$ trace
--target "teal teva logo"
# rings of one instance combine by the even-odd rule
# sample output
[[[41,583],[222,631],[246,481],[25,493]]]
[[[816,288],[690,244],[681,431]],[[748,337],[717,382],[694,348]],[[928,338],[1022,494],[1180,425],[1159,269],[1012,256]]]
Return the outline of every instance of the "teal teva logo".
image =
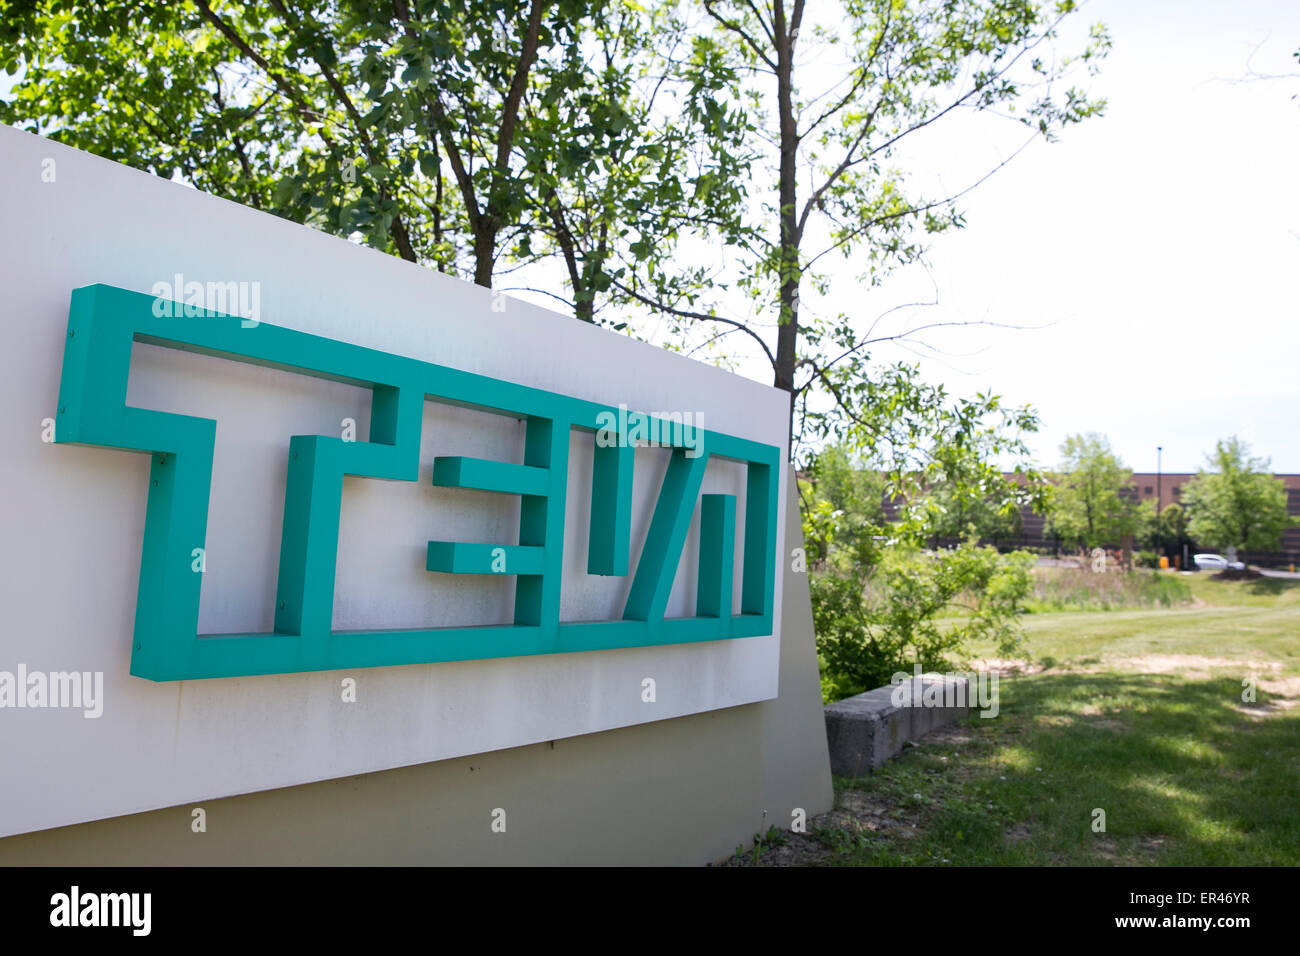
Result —
[[[633,456],[637,439],[610,441],[610,431],[645,419],[628,411],[261,323],[251,328],[237,316],[186,317],[183,310],[156,314],[155,297],[95,284],[72,292],[55,440],[147,452],[151,465],[130,673],[162,681],[518,656],[737,638],[772,633],[779,448],[715,432],[656,423],[655,435],[670,437],[671,456],[620,620],[573,623],[559,622],[570,431],[603,433],[594,453],[588,574],[629,575]],[[290,437],[274,631],[260,634],[198,635],[200,575],[191,569],[206,532],[217,421],[125,405],[132,343],[136,341],[365,386],[373,391],[368,442],[311,434]],[[424,402],[450,403],[525,420],[527,430],[522,464],[454,456],[435,459],[433,483],[521,496],[518,545],[429,541],[426,566],[430,573],[517,575],[513,626],[332,632],[331,621],[344,475],[416,482]],[[732,614],[732,572],[738,521],[735,495],[699,494],[707,462],[717,456],[747,465],[741,614]],[[671,587],[696,506],[700,508],[700,546],[695,617],[664,619]]]

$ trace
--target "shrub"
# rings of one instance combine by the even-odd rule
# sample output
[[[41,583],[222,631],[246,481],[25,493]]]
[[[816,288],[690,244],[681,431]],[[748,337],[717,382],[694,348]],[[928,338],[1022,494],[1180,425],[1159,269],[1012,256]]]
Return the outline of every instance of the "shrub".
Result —
[[[823,693],[828,701],[889,683],[891,675],[916,663],[927,669],[944,666],[946,654],[960,650],[972,640],[995,640],[1004,654],[1013,651],[1022,636],[1017,622],[1032,586],[1033,556],[1025,551],[1000,554],[995,548],[964,544],[952,549],[932,552],[897,544],[883,548],[872,567],[830,568],[811,579],[814,624],[823,673]]]
[[[1131,607],[1172,606],[1192,602],[1192,594],[1189,585],[1179,576],[1139,570],[1132,573],[1112,572],[1097,573],[1081,568],[1036,568],[1033,577],[1033,590],[1026,607],[1033,612],[1047,612],[1073,610],[1105,610]]]

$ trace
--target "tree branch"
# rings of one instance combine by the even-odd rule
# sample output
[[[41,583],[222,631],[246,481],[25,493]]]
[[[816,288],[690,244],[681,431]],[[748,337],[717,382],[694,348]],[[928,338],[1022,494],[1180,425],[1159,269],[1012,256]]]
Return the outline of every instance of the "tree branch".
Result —
[[[713,0],[705,0],[704,5],[707,14],[726,29],[740,37],[769,68],[775,73],[776,65],[761,45],[755,40],[753,36],[742,27],[738,21],[731,21],[715,10]]]
[[[654,300],[615,280],[611,284],[633,298],[654,309],[680,317],[700,321],[708,321],[717,322],[732,326],[746,333],[757,342],[775,369],[776,362],[775,357],[765,341],[752,329],[738,321],[714,315],[679,309]]]

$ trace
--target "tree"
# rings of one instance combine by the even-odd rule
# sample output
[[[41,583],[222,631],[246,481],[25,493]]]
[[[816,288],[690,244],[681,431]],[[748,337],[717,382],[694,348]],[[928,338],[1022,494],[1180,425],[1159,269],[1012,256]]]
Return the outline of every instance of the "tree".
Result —
[[[831,257],[853,257],[865,288],[924,255],[926,236],[963,225],[957,202],[987,176],[954,191],[928,194],[894,166],[901,146],[952,117],[971,111],[1025,125],[1027,144],[1101,112],[1104,103],[1062,83],[1078,64],[1092,72],[1110,44],[1103,27],[1093,26],[1077,57],[1055,55],[1058,28],[1078,10],[1073,0],[844,0],[839,16],[805,24],[805,0],[654,0],[278,0],[153,2],[149,0],[0,0],[3,63],[24,70],[0,119],[215,193],[488,285],[504,273],[555,255],[562,264],[576,316],[595,321],[602,306],[636,302],[670,318],[668,338],[681,349],[739,334],[771,364],[774,385],[790,391],[793,456],[843,434],[862,447],[890,442],[915,430],[906,420],[926,397],[911,367],[873,365],[871,348],[922,333],[879,334],[863,315],[817,315]],[[733,318],[725,307],[737,291],[748,305]],[[702,264],[696,249],[707,249],[717,264]]]
[[[553,255],[563,256],[577,317],[592,321],[618,263],[671,256],[680,231],[734,218],[727,206],[744,198],[737,167],[747,160],[729,133],[741,118],[725,92],[736,83],[733,70],[688,37],[687,24],[666,5],[588,0],[253,0],[239,4],[194,0],[161,5],[150,0],[0,0],[0,62],[24,73],[0,111],[1,120],[216,194],[492,286],[499,270]]]
[[[1300,70],[1294,72],[1277,74],[1263,73],[1250,67],[1242,78],[1233,82],[1253,82],[1283,80],[1293,83],[1296,79],[1300,79]],[[1300,67],[1300,48],[1290,55]],[[1297,92],[1290,98],[1300,100],[1300,92]]]
[[[529,262],[537,253],[558,256],[563,264],[572,299],[565,300],[579,318],[592,322],[601,304],[618,305],[634,300],[616,280],[664,267],[685,238],[727,244],[742,241],[735,212],[746,199],[747,167],[752,159],[742,138],[748,120],[737,95],[738,81],[734,67],[707,37],[696,36],[671,2],[643,6],[625,2],[594,21],[583,44],[592,50],[580,72],[586,82],[569,87],[566,95],[540,99],[533,107],[534,122],[524,174],[532,195],[538,196],[543,226],[527,233],[512,251],[514,262]]]
[[[709,267],[653,271],[641,287],[615,280],[634,296],[679,320],[672,331],[679,337],[727,324],[722,334],[744,333],[745,343],[771,365],[774,386],[790,392],[792,444],[816,443],[857,430],[860,442],[874,442],[876,422],[861,415],[877,391],[871,381],[891,374],[872,367],[870,349],[884,340],[911,338],[926,326],[898,335],[878,334],[864,315],[818,315],[815,296],[826,289],[825,266],[832,256],[860,263],[859,282],[870,289],[898,266],[921,259],[926,237],[964,223],[956,202],[983,179],[951,192],[927,195],[894,166],[900,147],[922,131],[968,111],[1001,116],[1026,125],[1029,140],[1054,137],[1062,128],[1100,113],[1105,103],[1077,89],[1054,86],[1079,63],[1093,71],[1110,44],[1103,26],[1094,26],[1078,57],[1055,57],[1052,47],[1061,23],[1078,9],[1074,0],[1046,4],[1018,0],[846,0],[823,22],[805,23],[805,0],[703,0],[703,7],[749,77],[757,120],[753,129],[757,196],[746,222],[746,239],[731,250],[737,286],[748,294],[751,311],[732,317],[711,291]]]
[[[823,695],[829,701],[888,683],[892,674],[918,664],[923,669],[946,666],[945,654],[959,651],[976,641],[992,643],[1002,653],[1013,654],[1021,638],[1019,618],[1032,587],[1033,554],[1023,551],[1001,554],[991,547],[968,544],[934,553],[897,543],[882,550],[878,562],[861,574],[829,573],[813,576],[811,583],[814,628],[823,668]]]
[[[994,548],[977,546],[972,523],[953,516],[956,508],[968,515],[1004,513],[1032,500],[1040,483],[1033,469],[1017,464],[1018,481],[1005,478],[997,464],[1005,456],[1021,461],[1029,454],[1022,435],[1037,428],[1037,418],[1023,410],[1005,410],[995,396],[971,400],[926,402],[929,430],[919,437],[930,464],[922,470],[897,472],[885,458],[858,457],[839,444],[819,451],[801,483],[805,534],[810,560],[812,605],[826,698],[832,699],[885,683],[893,672],[917,662],[924,667],[942,664],[943,655],[976,640],[993,641],[1010,654],[1019,638],[1018,618],[1031,586],[1032,556],[1023,551],[1001,556]],[[927,542],[950,528],[963,528],[969,537],[953,548],[926,549]],[[894,509],[882,508],[882,497],[893,498]],[[942,398],[942,389],[932,389],[929,397]]]
[[[1049,533],[1057,535],[1064,543],[1090,549],[1101,546],[1118,544],[1124,536],[1136,531],[1136,508],[1134,501],[1131,472],[1113,452],[1107,439],[1096,432],[1070,436],[1061,444],[1062,465],[1054,477],[1049,499],[1047,524]]]
[[[822,558],[840,554],[853,564],[870,564],[871,540],[904,541],[921,548],[935,539],[977,538],[1011,514],[1027,507],[1042,510],[1048,489],[1043,478],[1028,462],[1030,454],[1025,437],[1038,429],[1037,415],[1029,408],[1006,408],[995,394],[982,394],[973,399],[949,400],[943,388],[905,383],[892,385],[896,392],[920,394],[919,406],[906,414],[916,452],[884,445],[863,450],[846,441],[824,447],[813,457],[800,489],[805,516],[816,512],[836,518],[831,539],[816,531]],[[1013,462],[1010,476],[1002,471],[1002,461]]]
[[[1286,483],[1271,474],[1269,459],[1251,457],[1249,444],[1234,436],[1217,442],[1213,453],[1207,456],[1207,463],[1214,471],[1203,470],[1185,486],[1182,497],[1188,513],[1188,533],[1200,546],[1224,549],[1234,547],[1244,556],[1245,552],[1273,551],[1279,548],[1282,533],[1296,522],[1288,514]]]
[[[1005,409],[998,397],[988,393],[956,401],[930,447],[928,464],[921,472],[923,484],[913,490],[918,499],[913,512],[925,538],[995,541],[1018,534],[1022,526],[1022,513],[1025,508],[1040,512],[1045,505],[1046,484],[1037,470],[1024,464],[1030,454],[1022,436],[1037,431],[1039,418],[1029,407]],[[1008,456],[1017,460],[1010,479],[1003,473],[1000,462]]]
[[[1157,516],[1155,499],[1144,499],[1137,509],[1135,538],[1141,548],[1152,550],[1179,550],[1183,544],[1190,541],[1187,531],[1187,516],[1182,506],[1176,502],[1170,502]]]
[[[527,32],[507,50],[494,45],[492,10],[475,3],[426,27],[403,0],[385,6],[383,22],[375,19],[378,3],[293,4],[284,0],[236,5],[200,0],[171,4],[110,0],[100,3],[5,4],[6,46],[12,42],[25,73],[2,110],[5,121],[168,178],[178,175],[200,189],[341,235],[354,235],[406,259],[454,269],[465,232],[474,251],[469,272],[483,282],[499,223],[513,200],[501,162],[508,162],[519,126],[520,96],[540,44],[542,2],[530,3]],[[469,166],[449,190],[444,188],[444,155],[451,167]],[[484,156],[478,166],[460,144],[470,144]],[[440,135],[454,120],[463,139]],[[507,18],[521,11],[511,1],[499,9]],[[491,92],[498,94],[493,110],[482,100]],[[457,184],[469,205],[455,203]]]
[[[884,501],[888,480],[882,472],[857,460],[842,445],[832,445],[823,449],[816,455],[799,484],[805,543],[811,569],[823,570],[834,555],[840,564],[870,563],[878,539],[887,523]]]

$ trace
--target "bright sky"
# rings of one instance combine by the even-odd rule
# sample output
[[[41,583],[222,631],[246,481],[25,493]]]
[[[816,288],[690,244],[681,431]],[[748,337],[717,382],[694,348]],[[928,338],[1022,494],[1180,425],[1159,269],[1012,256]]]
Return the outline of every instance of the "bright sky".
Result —
[[[824,307],[859,311],[865,321],[901,303],[939,297],[938,306],[896,315],[895,329],[907,323],[981,320],[1040,328],[1030,331],[981,328],[933,333],[925,339],[945,354],[921,359],[926,376],[963,395],[990,389],[1014,403],[1034,404],[1044,425],[1032,443],[1041,465],[1055,464],[1059,443],[1070,432],[1102,431],[1133,470],[1155,470],[1157,445],[1163,445],[1165,471],[1193,471],[1217,438],[1241,434],[1281,472],[1300,472],[1300,133],[1300,66],[1291,55],[1300,45],[1300,5],[1293,0],[1091,0],[1079,20],[1107,22],[1115,46],[1088,89],[1110,100],[1106,115],[1065,131],[1060,143],[1037,143],[963,201],[968,228],[934,241],[928,275],[914,269],[865,294],[845,265]],[[907,157],[922,182],[942,182],[953,192],[1004,158],[1024,137],[1015,127],[960,121],[931,136]],[[914,358],[910,351],[884,350],[882,359]],[[1251,72],[1291,78],[1243,82]],[[0,93],[12,82],[0,75]]]
[[[1042,464],[1055,464],[1060,441],[1071,432],[1102,431],[1132,470],[1155,471],[1158,444],[1166,471],[1193,471],[1220,436],[1242,435],[1281,472],[1300,472],[1300,75],[1300,5],[1291,0],[1093,0],[1083,16],[1108,23],[1114,46],[1091,88],[1110,101],[1106,116],[1069,129],[1056,144],[1037,143],[965,200],[968,228],[935,241],[930,261],[941,304],[913,315],[913,321],[992,321],[1049,328],[1031,331],[961,330],[927,339],[950,354],[941,360],[922,360],[926,375],[963,394],[988,388],[1016,403],[1032,403],[1041,413],[1044,427],[1033,443]],[[972,158],[969,169],[991,165],[1015,140],[971,123],[917,158],[924,167],[953,170],[953,153]],[[870,295],[873,315],[896,303],[934,296],[930,280],[914,274]],[[1237,82],[1251,72],[1292,76],[1273,81]],[[944,173],[949,186],[965,184],[962,177]],[[842,308],[860,292],[849,287]]]

